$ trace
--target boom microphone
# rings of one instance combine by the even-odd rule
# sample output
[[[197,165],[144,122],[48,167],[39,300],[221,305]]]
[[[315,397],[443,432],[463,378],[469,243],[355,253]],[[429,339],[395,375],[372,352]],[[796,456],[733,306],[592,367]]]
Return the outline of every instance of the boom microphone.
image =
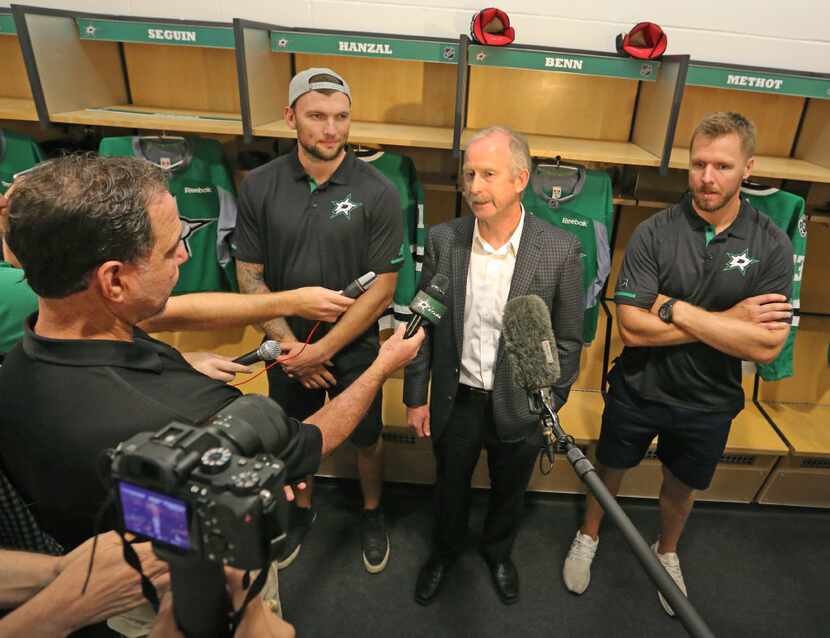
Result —
[[[438,273],[433,278],[426,290],[421,290],[417,293],[409,307],[413,314],[406,327],[403,338],[407,339],[413,336],[424,322],[435,324],[441,321],[446,311],[447,292],[449,288],[449,279],[446,275]]]
[[[506,303],[503,314],[502,329],[505,350],[512,363],[514,383],[529,393],[537,393],[554,385],[560,377],[560,367],[557,349],[550,318],[550,312],[542,299],[534,294],[514,298]]]
[[[545,454],[552,467],[557,440],[554,425],[557,417],[553,407],[551,388],[559,378],[561,373],[557,350],[548,308],[540,297],[533,295],[516,297],[506,303],[503,316],[502,329],[505,350],[511,363],[514,384],[527,391],[531,412],[542,412],[543,434],[545,441]]]
[[[243,365],[250,365],[262,361],[272,361],[278,357],[281,353],[281,347],[278,342],[271,340],[266,340],[256,349],[248,353],[234,359],[233,362]]]
[[[370,271],[350,283],[346,288],[341,291],[341,295],[354,299],[358,297],[372,285],[377,277],[375,272]]]

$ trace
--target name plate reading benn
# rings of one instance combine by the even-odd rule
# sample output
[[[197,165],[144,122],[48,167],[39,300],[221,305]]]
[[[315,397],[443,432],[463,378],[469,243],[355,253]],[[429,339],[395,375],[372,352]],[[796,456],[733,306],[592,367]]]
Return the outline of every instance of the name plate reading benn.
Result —
[[[479,45],[471,45],[468,50],[468,60],[471,65],[502,67],[535,70],[540,70],[651,81],[655,80],[660,62],[638,60],[613,56],[573,54],[563,52],[502,47],[487,47]]]

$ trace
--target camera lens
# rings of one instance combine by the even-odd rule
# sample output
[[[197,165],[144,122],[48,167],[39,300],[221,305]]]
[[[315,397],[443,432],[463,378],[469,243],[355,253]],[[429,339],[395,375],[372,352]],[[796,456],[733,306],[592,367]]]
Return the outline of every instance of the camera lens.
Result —
[[[246,456],[253,456],[263,452],[279,456],[290,440],[291,436],[285,412],[278,404],[267,397],[259,395],[245,395],[235,400],[214,415],[207,427],[230,444],[237,453]]]

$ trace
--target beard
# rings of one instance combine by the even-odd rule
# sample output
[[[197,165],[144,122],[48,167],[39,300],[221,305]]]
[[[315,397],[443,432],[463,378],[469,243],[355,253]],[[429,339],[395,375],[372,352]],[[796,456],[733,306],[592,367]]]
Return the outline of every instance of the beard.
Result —
[[[309,145],[298,139],[298,142],[309,156],[320,161],[330,161],[339,157],[347,142],[345,141],[331,150],[327,150],[319,144]]]
[[[730,202],[731,202],[740,187],[740,184],[732,190],[724,193],[713,201],[707,201],[703,196],[704,190],[693,190],[692,195],[694,203],[699,210],[709,213],[714,213],[720,210]]]

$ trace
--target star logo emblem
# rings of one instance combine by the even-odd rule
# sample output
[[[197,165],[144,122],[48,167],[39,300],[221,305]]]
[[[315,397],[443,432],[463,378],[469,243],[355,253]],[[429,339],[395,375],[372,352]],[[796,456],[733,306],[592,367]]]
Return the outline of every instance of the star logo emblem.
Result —
[[[801,215],[798,222],[798,230],[800,235],[805,238],[807,237],[808,228],[807,225],[807,218],[805,215]]]
[[[188,257],[192,257],[192,251],[189,241],[196,233],[201,231],[217,221],[216,219],[189,219],[180,217],[182,228],[181,240],[184,241]]]
[[[487,56],[487,54],[483,52],[480,52],[476,54],[476,60],[479,62],[484,62]]]
[[[288,45],[288,41],[286,38],[282,38],[278,40],[278,47],[282,48],[286,48]]]
[[[86,26],[85,31],[86,35],[92,37],[94,37],[96,33],[96,28],[95,26],[90,24],[90,25]]]
[[[752,264],[759,263],[759,260],[752,258],[748,253],[748,249],[746,249],[740,253],[726,253],[729,261],[723,269],[722,271],[739,270],[741,275],[744,276],[746,272],[751,266]]]
[[[444,59],[449,60],[454,60],[456,55],[456,51],[454,47],[445,47],[442,54]]]
[[[351,220],[351,212],[362,205],[362,203],[351,201],[351,192],[341,201],[332,201],[332,210],[330,216],[330,220],[340,216],[344,216],[347,220]]]

